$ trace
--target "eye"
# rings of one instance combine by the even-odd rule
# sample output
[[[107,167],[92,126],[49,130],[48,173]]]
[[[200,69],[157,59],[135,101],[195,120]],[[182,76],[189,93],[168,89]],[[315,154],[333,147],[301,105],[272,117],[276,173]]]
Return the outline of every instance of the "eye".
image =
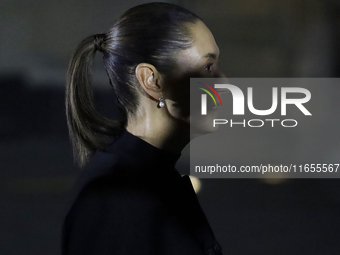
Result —
[[[212,70],[213,63],[210,63],[203,68],[209,72],[213,71]]]

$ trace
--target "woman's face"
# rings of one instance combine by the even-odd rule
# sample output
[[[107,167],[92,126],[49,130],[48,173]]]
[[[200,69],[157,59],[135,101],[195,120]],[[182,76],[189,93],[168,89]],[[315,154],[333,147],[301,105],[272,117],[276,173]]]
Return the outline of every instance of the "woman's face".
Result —
[[[188,25],[194,40],[192,47],[178,52],[176,58],[176,66],[172,73],[171,77],[167,78],[163,94],[165,99],[165,103],[167,106],[171,116],[181,122],[186,124],[191,127],[191,132],[201,134],[216,131],[212,124],[213,119],[217,118],[218,108],[214,107],[214,104],[208,100],[207,115],[200,115],[200,97],[199,97],[191,103],[198,103],[190,110],[190,78],[205,77],[203,78],[226,77],[219,68],[219,64],[218,62],[220,54],[219,49],[211,32],[203,22],[199,20],[194,25],[190,24]],[[200,96],[202,91],[197,88],[197,95]],[[193,110],[197,108],[197,112]]]

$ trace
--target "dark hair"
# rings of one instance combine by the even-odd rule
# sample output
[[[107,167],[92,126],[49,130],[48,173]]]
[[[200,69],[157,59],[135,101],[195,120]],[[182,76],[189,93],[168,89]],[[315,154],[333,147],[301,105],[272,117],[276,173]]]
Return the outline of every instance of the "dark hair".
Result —
[[[66,115],[70,138],[72,142],[75,161],[81,166],[85,165],[89,157],[95,150],[104,148],[110,140],[126,127],[128,114],[133,114],[137,109],[139,102],[137,94],[138,84],[135,74],[135,68],[140,63],[150,63],[165,77],[170,74],[175,62],[175,53],[179,50],[189,48],[192,44],[193,40],[189,30],[185,23],[194,23],[200,18],[184,8],[168,3],[147,3],[132,8],[125,12],[115,23],[108,33],[98,34],[87,37],[78,45],[69,65],[66,88]],[[102,51],[104,65],[117,99],[119,109],[123,111],[125,118],[121,121],[109,119],[99,114],[94,105],[91,84],[91,78],[93,61],[96,51]]]

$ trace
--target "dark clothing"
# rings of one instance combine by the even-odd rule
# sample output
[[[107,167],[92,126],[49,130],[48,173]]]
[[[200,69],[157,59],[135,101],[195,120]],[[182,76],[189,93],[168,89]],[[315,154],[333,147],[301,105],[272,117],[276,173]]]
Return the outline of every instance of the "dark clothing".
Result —
[[[200,206],[188,176],[181,176],[174,167],[181,154],[170,153],[155,147],[127,131],[123,131],[106,150],[97,151],[87,166],[81,173],[74,190],[75,201],[65,219],[63,227],[62,248],[62,255],[107,255],[111,254],[126,255],[178,255],[221,254],[221,249],[215,238],[207,220]]]

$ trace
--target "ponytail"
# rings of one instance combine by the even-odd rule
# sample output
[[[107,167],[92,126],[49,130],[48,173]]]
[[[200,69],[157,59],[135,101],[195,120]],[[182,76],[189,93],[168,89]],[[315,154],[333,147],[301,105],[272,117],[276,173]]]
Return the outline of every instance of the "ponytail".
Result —
[[[75,161],[81,166],[85,165],[89,157],[95,150],[104,148],[121,131],[126,128],[127,122],[130,116],[134,116],[140,106],[140,87],[135,74],[135,68],[140,63],[149,63],[155,66],[160,73],[166,77],[172,75],[177,62],[176,56],[178,51],[190,48],[194,40],[187,23],[195,24],[200,18],[186,9],[169,3],[156,2],[135,6],[124,13],[106,34],[98,34],[85,38],[78,46],[69,65],[66,88],[66,108],[67,122],[70,137],[73,147]],[[91,79],[92,67],[96,51],[102,52],[104,65],[118,102],[117,106],[123,117],[122,121],[110,120],[99,114],[95,109],[92,96]]]
[[[91,84],[92,68],[95,54],[97,50],[102,52],[102,43],[106,34],[97,34],[86,38],[79,44],[71,60],[68,70],[66,86],[66,96],[65,100],[67,123],[69,131],[69,135],[72,143],[75,162],[81,167],[85,165],[89,157],[95,150],[104,148],[108,143],[109,139],[115,136],[124,128],[125,124],[116,120],[111,120],[99,114],[94,105],[92,88]]]

